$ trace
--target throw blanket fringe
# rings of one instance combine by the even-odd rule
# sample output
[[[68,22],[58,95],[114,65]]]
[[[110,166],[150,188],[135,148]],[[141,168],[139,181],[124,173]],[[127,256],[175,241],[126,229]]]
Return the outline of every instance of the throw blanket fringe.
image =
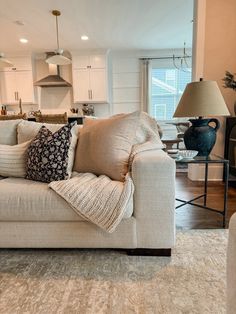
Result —
[[[113,232],[122,219],[127,205],[133,196],[134,190],[134,186],[130,174],[127,174],[124,182],[113,181],[108,177],[104,175],[97,177],[96,175],[89,173],[79,173],[73,172],[72,178],[68,180],[58,181],[51,182],[49,185],[54,191],[67,201],[77,214],[90,221],[109,233]]]

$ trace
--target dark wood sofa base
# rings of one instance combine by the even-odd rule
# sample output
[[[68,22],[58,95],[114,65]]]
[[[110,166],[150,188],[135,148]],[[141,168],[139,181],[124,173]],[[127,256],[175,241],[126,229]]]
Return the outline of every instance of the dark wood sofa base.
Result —
[[[116,248],[112,250],[118,251],[125,253],[130,256],[171,256],[171,249],[147,249],[143,248],[133,249],[118,249]],[[27,251],[37,250],[38,251],[46,251],[50,250],[59,251],[76,251],[95,250],[111,250],[113,249],[111,248],[0,248],[1,251],[4,250],[10,251],[9,250],[15,251],[14,250],[18,251],[22,250]]]
[[[171,249],[151,249],[140,248],[136,249],[130,249],[126,250],[127,254],[131,256],[169,256],[167,257],[171,256]]]

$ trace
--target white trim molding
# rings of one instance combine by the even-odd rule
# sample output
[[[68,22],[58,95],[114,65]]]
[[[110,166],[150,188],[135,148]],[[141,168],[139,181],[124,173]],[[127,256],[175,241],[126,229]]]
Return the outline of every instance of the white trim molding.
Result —
[[[198,81],[202,76],[203,78],[204,62],[204,58],[205,38],[205,34],[206,12],[206,0],[195,0],[194,2],[193,23],[193,38],[192,59],[192,80],[194,81]]]

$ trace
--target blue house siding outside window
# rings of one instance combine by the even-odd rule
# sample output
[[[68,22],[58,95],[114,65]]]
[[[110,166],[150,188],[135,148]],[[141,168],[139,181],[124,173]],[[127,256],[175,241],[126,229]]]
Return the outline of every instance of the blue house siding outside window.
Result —
[[[153,67],[152,72],[152,88],[151,111],[151,115],[157,120],[172,120],[175,109],[183,93],[187,83],[191,82],[191,68],[185,69],[185,71],[180,70],[171,68],[162,68],[158,69]]]

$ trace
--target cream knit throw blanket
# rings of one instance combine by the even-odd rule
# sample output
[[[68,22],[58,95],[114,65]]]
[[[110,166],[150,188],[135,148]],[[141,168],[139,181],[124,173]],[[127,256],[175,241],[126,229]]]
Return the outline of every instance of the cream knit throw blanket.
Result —
[[[114,181],[104,175],[97,176],[90,173],[78,173],[74,172],[71,179],[67,180],[51,182],[49,185],[54,191],[67,201],[70,206],[81,216],[98,226],[109,233],[113,232],[122,219],[127,205],[130,200],[133,196],[134,190],[134,186],[129,173],[127,174],[124,182]],[[132,163],[134,156],[138,153],[149,150],[162,149],[164,146],[161,141],[159,135],[156,121],[146,114],[142,112],[140,126],[136,133],[136,140],[129,158],[129,167],[131,172]]]
[[[68,180],[58,181],[51,182],[49,185],[55,192],[65,199],[74,210],[81,216],[90,221],[109,233],[113,232],[123,217],[127,204],[133,196],[134,188],[132,180],[128,173],[124,182],[114,181],[104,175],[97,177],[96,175],[89,173],[81,173],[73,172],[72,178]]]

